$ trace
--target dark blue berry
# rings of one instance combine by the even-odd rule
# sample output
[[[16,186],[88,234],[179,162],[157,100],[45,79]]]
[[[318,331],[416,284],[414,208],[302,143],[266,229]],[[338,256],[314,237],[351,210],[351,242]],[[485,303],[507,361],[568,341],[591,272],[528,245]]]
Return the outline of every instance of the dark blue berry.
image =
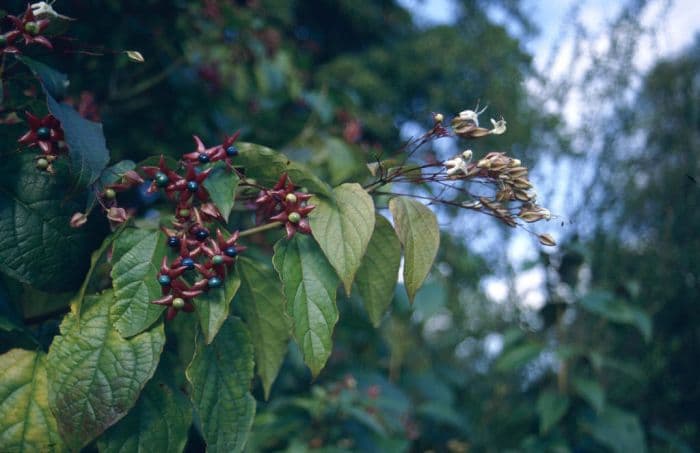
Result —
[[[204,153],[200,153],[198,156],[198,161],[201,163],[207,163],[210,161],[210,157],[206,154]]]
[[[209,234],[209,232],[208,231],[204,229],[201,229],[196,231],[195,236],[199,241],[203,241],[208,238]]]
[[[229,146],[226,150],[226,154],[230,157],[234,157],[234,156],[238,155],[239,151],[238,151],[237,147],[233,146]]]
[[[237,251],[235,247],[233,246],[229,246],[231,247],[227,247],[224,251],[225,254],[230,257],[234,257],[237,256]]]
[[[181,265],[185,267],[189,270],[191,270],[195,268],[195,264],[193,259],[189,257],[185,257],[187,258],[183,258],[181,262]]]
[[[208,279],[208,286],[211,288],[217,288],[221,286],[222,282],[220,278],[216,277],[212,277]]]
[[[180,240],[178,237],[174,236],[169,236],[167,241],[167,245],[171,247],[176,248],[180,246]]]
[[[165,173],[159,172],[155,175],[155,181],[157,186],[160,187],[164,187],[169,183],[169,179],[167,175]]]
[[[45,127],[39,127],[36,132],[37,133],[37,137],[41,140],[47,140],[49,139],[51,134],[51,130],[49,128]]]
[[[158,276],[158,281],[161,286],[168,286],[171,282],[171,278],[167,275],[163,274]]]
[[[197,191],[199,187],[197,182],[195,181],[188,181],[187,184],[187,189],[191,192],[195,192]]]

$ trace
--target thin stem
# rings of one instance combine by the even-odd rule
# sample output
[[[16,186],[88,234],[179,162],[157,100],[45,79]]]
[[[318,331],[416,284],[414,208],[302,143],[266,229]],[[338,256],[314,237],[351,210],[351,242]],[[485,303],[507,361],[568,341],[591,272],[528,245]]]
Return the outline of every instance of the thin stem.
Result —
[[[283,225],[280,221],[276,221],[266,224],[262,225],[245,230],[244,230],[239,233],[239,237],[243,237],[274,229],[279,227]]]

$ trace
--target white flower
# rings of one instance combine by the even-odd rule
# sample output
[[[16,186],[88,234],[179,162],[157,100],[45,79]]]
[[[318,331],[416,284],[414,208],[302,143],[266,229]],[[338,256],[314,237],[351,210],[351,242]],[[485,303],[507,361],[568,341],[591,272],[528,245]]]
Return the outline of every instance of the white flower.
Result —
[[[466,150],[460,155],[458,155],[451,159],[444,162],[445,167],[447,167],[447,175],[452,176],[460,172],[464,173],[464,175],[468,176],[468,164],[470,163],[472,156],[472,150]]]
[[[58,13],[53,9],[52,4],[47,3],[43,1],[31,4],[31,9],[34,15],[39,18],[49,18],[51,19],[56,18],[60,18],[66,20],[73,20],[72,18],[62,15]]]
[[[491,120],[490,120],[493,126],[493,129],[488,133],[495,135],[500,135],[506,132],[506,122],[502,117],[501,119],[497,121],[492,118]]]

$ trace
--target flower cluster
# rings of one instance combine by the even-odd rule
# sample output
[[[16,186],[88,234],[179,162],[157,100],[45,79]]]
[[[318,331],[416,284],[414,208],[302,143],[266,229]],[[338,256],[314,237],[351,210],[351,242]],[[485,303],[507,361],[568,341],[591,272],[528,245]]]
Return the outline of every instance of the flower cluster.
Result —
[[[4,33],[0,33],[0,54],[17,54],[22,53],[17,45],[20,39],[25,45],[38,44],[53,50],[53,46],[47,37],[42,34],[50,24],[50,20],[45,18],[40,18],[36,15],[31,5],[28,5],[24,13],[19,17],[11,15],[6,16],[9,21],[12,25],[13,29]]]
[[[308,215],[316,206],[310,205],[306,202],[311,198],[311,194],[295,190],[296,187],[285,172],[272,189],[266,189],[261,191],[258,198],[255,201],[257,207],[256,220],[258,224],[268,220],[280,222],[284,224],[287,235],[287,239],[291,239],[297,231],[303,234],[310,234],[311,230],[308,219]]]
[[[168,306],[166,317],[169,321],[174,318],[179,311],[192,312],[194,308],[193,298],[210,290],[215,290],[221,287],[237,256],[246,248],[236,244],[240,233],[236,232],[226,239],[221,231],[217,228],[216,239],[201,235],[204,239],[193,240],[179,236],[177,231],[164,228],[163,230],[168,236],[168,246],[178,250],[178,256],[169,263],[168,258],[164,256],[158,276],[158,281],[162,288],[163,297],[153,301],[153,304]],[[187,284],[185,276],[190,271],[194,271],[191,278],[192,284]]]
[[[151,180],[148,192],[163,191],[167,199],[174,203],[175,209],[171,228],[161,228],[167,237],[167,245],[179,254],[171,260],[164,256],[157,278],[164,295],[151,303],[168,306],[166,318],[171,320],[179,311],[192,312],[194,308],[193,299],[204,292],[215,290],[223,285],[227,274],[238,254],[246,248],[237,244],[239,233],[235,232],[227,237],[220,229],[216,229],[216,238],[212,238],[209,226],[212,222],[224,220],[216,205],[211,202],[204,183],[213,170],[212,164],[222,160],[230,171],[235,171],[230,160],[239,153],[234,143],[239,135],[235,134],[219,145],[207,148],[199,137],[195,136],[195,151],[184,154],[177,168],[171,168],[162,155],[157,166],[145,166],[140,169],[145,177]]]
[[[59,120],[50,114],[42,118],[37,117],[26,111],[27,122],[30,129],[23,136],[18,139],[19,144],[29,147],[40,147],[41,153],[37,158],[36,167],[52,174],[53,170],[52,163],[57,159],[59,155],[67,153],[68,149],[64,139],[64,132],[60,124]]]

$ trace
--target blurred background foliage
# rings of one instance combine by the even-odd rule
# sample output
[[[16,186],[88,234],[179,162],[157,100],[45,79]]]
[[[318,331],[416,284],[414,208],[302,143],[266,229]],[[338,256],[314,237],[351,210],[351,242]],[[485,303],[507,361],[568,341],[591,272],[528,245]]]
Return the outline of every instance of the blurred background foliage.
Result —
[[[366,163],[400,154],[411,132],[432,126],[432,111],[451,115],[477,104],[490,106],[486,115],[508,119],[508,134],[474,144],[475,155],[502,149],[538,171],[538,163],[548,162],[540,174],[544,206],[550,193],[565,197],[566,211],[551,227],[560,227],[560,246],[516,267],[506,256],[508,235],[501,226],[470,213],[441,210],[442,248],[430,280],[411,307],[399,287],[390,316],[375,330],[356,299],[340,299],[341,314],[329,367],[313,382],[293,347],[272,392],[257,414],[250,451],[615,451],[691,451],[699,444],[700,384],[700,316],[698,290],[700,274],[700,176],[698,159],[700,152],[700,40],[677,59],[661,62],[645,75],[628,70],[639,35],[650,32],[634,26],[648,2],[629,2],[607,31],[615,43],[578,82],[553,84],[536,71],[524,44],[537,31],[522,2],[459,0],[452,25],[417,26],[409,11],[393,0],[250,0],[246,1],[60,0],[54,6],[61,13],[79,19],[70,27],[70,40],[56,39],[58,56],[34,55],[70,75],[69,97],[104,123],[113,159],[140,160],[155,154],[178,155],[193,148],[192,133],[212,143],[239,129],[243,140],[271,146],[311,165],[316,173],[334,184],[367,176]],[[597,96],[606,102],[604,112],[578,129],[564,131],[561,113],[541,106],[595,82]],[[537,307],[522,303],[514,285],[519,274],[537,268],[545,277]],[[447,143],[423,148],[415,155],[422,160],[445,159],[465,144]],[[509,282],[506,299],[497,303],[487,297],[484,282],[495,273]],[[497,7],[522,31],[516,38],[486,12]],[[146,63],[134,65],[118,50],[140,50]],[[11,0],[1,6],[7,12],[23,11],[24,3]],[[538,80],[544,88],[537,94],[526,89],[525,80]],[[194,431],[189,448],[195,452],[202,444]],[[563,190],[558,168],[572,179]],[[630,98],[628,89],[635,76],[639,87]],[[587,182],[574,175],[594,174]]]

